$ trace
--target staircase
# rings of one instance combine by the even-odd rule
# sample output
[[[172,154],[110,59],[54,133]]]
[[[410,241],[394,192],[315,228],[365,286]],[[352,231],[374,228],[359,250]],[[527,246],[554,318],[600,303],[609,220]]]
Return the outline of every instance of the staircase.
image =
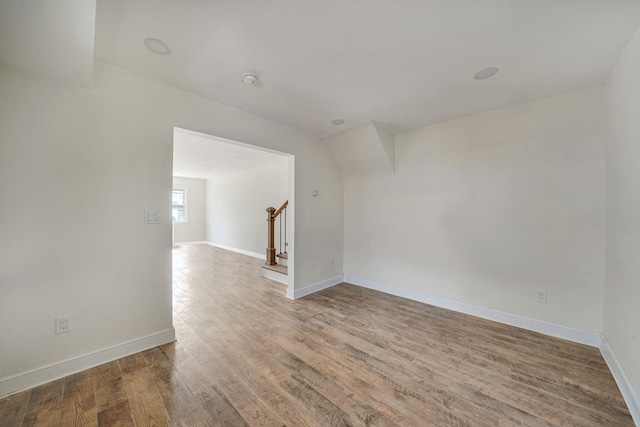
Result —
[[[287,264],[288,260],[287,245],[288,247],[287,237],[286,210],[287,212],[288,201],[285,201],[283,205],[278,209],[271,207],[266,209],[268,216],[267,220],[268,224],[268,246],[266,250],[266,264],[262,266],[263,270],[263,276],[270,279],[281,283],[288,284],[288,269]],[[279,230],[279,240],[278,253],[276,254],[275,224],[278,220]]]

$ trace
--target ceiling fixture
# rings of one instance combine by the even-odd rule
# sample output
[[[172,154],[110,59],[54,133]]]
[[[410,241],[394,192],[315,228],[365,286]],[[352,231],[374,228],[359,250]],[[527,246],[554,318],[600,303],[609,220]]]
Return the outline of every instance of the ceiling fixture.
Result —
[[[336,119],[331,121],[331,123],[334,125],[341,125],[345,123],[345,121],[341,119]]]
[[[163,55],[167,55],[171,53],[170,47],[164,42],[160,40],[153,38],[148,38],[144,40],[144,45],[149,49],[155,53]]]
[[[254,85],[256,84],[258,80],[258,76],[256,74],[252,73],[244,73],[242,77],[241,81],[249,85]]]
[[[474,79],[479,80],[487,79],[497,74],[498,72],[498,68],[492,67],[488,68],[487,68],[480,71],[474,75]]]

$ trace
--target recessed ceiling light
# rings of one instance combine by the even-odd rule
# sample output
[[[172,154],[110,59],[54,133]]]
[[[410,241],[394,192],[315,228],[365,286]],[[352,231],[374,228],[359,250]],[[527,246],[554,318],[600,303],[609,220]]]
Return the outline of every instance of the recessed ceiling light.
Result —
[[[167,55],[171,53],[170,47],[164,42],[160,40],[153,38],[148,38],[144,40],[144,45],[149,49],[155,53],[163,55]]]
[[[233,153],[233,156],[240,156],[240,154],[238,153]]]
[[[341,125],[345,123],[345,121],[341,119],[336,119],[331,121],[331,123],[334,125]]]
[[[258,76],[256,74],[252,73],[244,73],[242,77],[241,81],[249,85],[254,85],[256,84],[258,80]]]
[[[481,80],[489,78],[497,74],[498,72],[498,68],[492,67],[488,68],[487,68],[480,71],[474,75],[474,79],[479,80]]]

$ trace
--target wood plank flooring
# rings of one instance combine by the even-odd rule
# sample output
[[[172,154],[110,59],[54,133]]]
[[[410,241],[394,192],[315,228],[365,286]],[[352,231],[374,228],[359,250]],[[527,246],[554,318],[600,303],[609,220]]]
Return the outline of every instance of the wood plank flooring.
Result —
[[[297,301],[286,300],[284,286],[261,277],[259,260],[206,245],[174,248],[174,322],[178,341],[91,369],[0,400],[0,426],[12,426],[472,426],[634,426],[630,414],[598,349],[592,348],[349,285],[344,283]]]

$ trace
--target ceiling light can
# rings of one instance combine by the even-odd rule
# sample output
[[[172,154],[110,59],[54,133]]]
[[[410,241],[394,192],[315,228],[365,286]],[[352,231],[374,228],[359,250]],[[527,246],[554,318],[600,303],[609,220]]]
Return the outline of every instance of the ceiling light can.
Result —
[[[474,79],[479,80],[483,80],[491,77],[497,74],[498,72],[498,68],[492,67],[491,67],[483,69],[474,75]]]
[[[166,43],[161,40],[153,38],[148,38],[144,40],[144,45],[149,49],[155,53],[163,55],[167,55],[171,53],[171,49]]]
[[[331,121],[331,123],[334,125],[341,125],[345,123],[345,121],[341,119],[336,119]]]

